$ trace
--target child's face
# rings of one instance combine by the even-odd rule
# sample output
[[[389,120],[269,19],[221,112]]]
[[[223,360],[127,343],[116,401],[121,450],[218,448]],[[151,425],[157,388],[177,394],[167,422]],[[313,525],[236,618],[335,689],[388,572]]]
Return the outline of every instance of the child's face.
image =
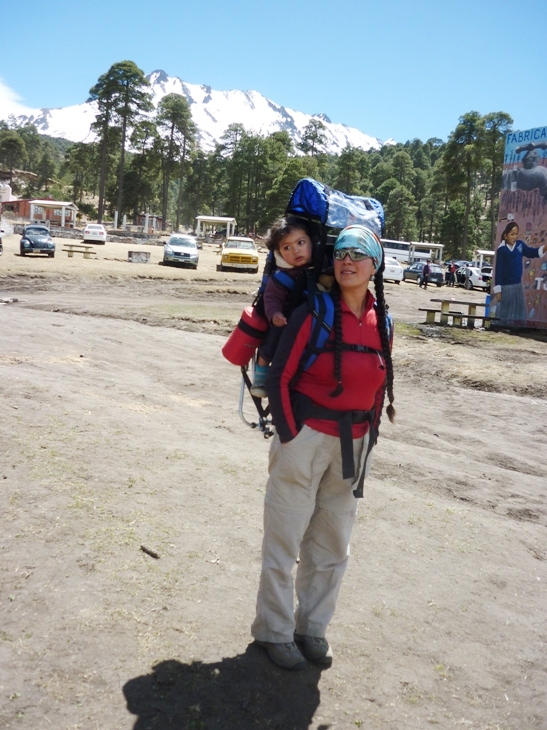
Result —
[[[518,237],[519,230],[517,226],[515,226],[506,234],[505,239],[508,244],[512,246],[514,245]]]
[[[279,252],[284,260],[290,265],[297,267],[306,265],[311,262],[312,248],[311,240],[304,230],[300,229],[294,229],[282,239],[279,245]]]

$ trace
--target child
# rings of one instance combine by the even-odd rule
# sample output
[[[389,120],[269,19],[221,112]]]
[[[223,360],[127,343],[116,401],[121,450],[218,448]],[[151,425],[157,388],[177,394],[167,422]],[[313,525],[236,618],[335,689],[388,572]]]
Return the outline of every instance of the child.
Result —
[[[304,273],[312,258],[312,236],[304,220],[289,216],[278,221],[270,230],[267,245],[274,255],[277,268],[296,281]],[[251,393],[255,398],[266,398],[267,394],[264,386],[267,378],[269,366],[291,309],[291,290],[283,285],[271,276],[264,291],[263,301],[266,318],[271,326],[259,348],[257,362]]]

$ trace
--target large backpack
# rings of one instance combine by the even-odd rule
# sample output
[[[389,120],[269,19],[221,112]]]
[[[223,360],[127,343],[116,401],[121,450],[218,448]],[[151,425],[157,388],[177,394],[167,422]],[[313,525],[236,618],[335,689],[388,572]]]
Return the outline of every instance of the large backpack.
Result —
[[[285,213],[303,217],[326,228],[340,230],[350,225],[358,224],[366,226],[372,230],[380,239],[383,235],[385,222],[383,206],[378,200],[361,196],[347,195],[311,178],[304,178],[297,183],[291,195]]]

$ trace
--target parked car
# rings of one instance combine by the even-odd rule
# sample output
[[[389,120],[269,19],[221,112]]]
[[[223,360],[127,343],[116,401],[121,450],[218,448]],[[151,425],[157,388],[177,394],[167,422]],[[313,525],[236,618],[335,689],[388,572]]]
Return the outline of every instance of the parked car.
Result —
[[[252,273],[257,273],[259,260],[257,250],[253,239],[245,237],[229,237],[223,245],[221,253],[221,263],[216,267],[220,272],[229,269],[243,270]]]
[[[469,266],[461,266],[456,273],[456,283],[470,290],[476,287],[484,289],[490,289],[492,274],[492,269],[490,269],[490,273],[483,273],[480,268]],[[467,276],[467,271],[469,271],[469,276]]]
[[[383,275],[384,282],[390,280],[398,284],[403,280],[403,269],[399,263],[395,258],[389,257],[385,257],[385,267]]]
[[[84,230],[83,235],[83,239],[84,243],[90,241],[101,244],[105,244],[107,237],[106,231],[104,226],[100,224],[87,224]]]
[[[415,281],[419,284],[421,284],[423,279],[422,273],[425,263],[423,262],[416,262],[403,271],[403,281]],[[438,287],[441,287],[444,283],[444,273],[442,267],[436,264],[430,264],[429,284],[434,284]]]
[[[164,250],[163,263],[174,263],[192,267],[197,270],[199,259],[198,245],[196,238],[190,235],[177,233],[171,235],[168,241],[164,246]]]
[[[55,254],[55,244],[51,238],[49,228],[43,225],[32,224],[25,227],[20,242],[20,255],[24,256],[31,253],[41,253],[53,258]]]

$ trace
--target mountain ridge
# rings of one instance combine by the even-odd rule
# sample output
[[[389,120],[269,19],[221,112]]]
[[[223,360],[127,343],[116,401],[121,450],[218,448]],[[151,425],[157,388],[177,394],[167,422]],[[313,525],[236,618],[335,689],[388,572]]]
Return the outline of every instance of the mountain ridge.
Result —
[[[169,76],[163,69],[156,69],[146,76],[150,84],[155,108],[163,96],[169,93],[178,93],[184,96],[189,103],[193,119],[198,129],[197,142],[204,151],[212,150],[230,124],[241,123],[247,132],[266,136],[278,131],[286,130],[294,143],[300,142],[304,129],[311,119],[318,119],[325,125],[326,151],[338,155],[347,144],[364,150],[379,149],[393,140],[384,142],[353,127],[340,123],[333,123],[325,113],[319,113],[310,115],[278,104],[255,90],[242,91],[237,89],[218,91],[207,85],[190,84],[175,76]],[[65,107],[34,109],[23,107],[24,112],[14,115],[17,125],[34,124],[40,133],[67,139],[74,142],[90,142],[95,138],[89,127],[95,119],[96,106],[93,101]],[[8,117],[0,108],[0,118]]]

